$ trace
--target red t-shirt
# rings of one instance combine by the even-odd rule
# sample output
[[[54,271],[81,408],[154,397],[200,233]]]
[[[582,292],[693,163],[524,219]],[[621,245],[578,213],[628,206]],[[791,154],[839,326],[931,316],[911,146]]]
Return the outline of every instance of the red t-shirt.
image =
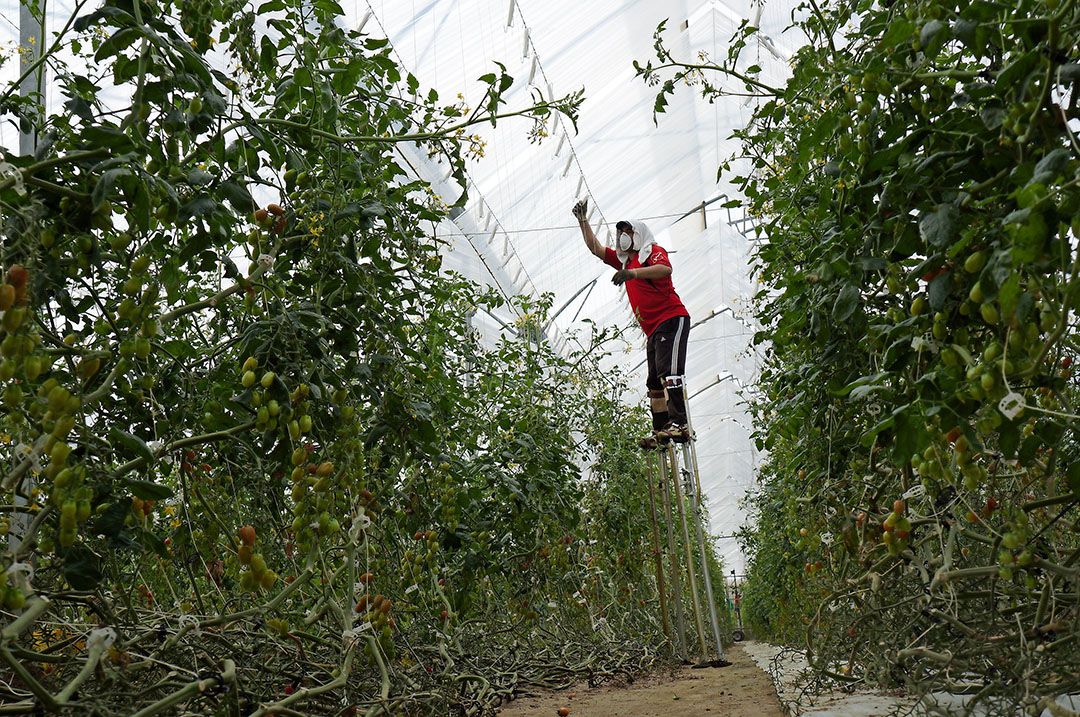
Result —
[[[669,319],[681,316],[690,316],[674,289],[670,275],[656,279],[630,279],[625,284],[629,301],[636,317],[646,336],[651,335],[661,323]],[[655,243],[646,264],[639,263],[637,251],[630,254],[626,269],[631,269],[656,265],[671,266],[666,250]],[[605,251],[605,263],[617,269],[624,268],[619,261],[615,250],[609,247]]]

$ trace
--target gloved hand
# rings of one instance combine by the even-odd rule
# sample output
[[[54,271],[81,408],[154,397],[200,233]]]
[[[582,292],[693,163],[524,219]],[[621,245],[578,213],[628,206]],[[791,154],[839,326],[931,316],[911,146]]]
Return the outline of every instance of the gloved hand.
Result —
[[[621,285],[632,278],[632,270],[626,269],[616,271],[612,278],[612,283],[617,286]]]
[[[587,204],[588,200],[586,199],[578,202],[572,207],[572,214],[580,221],[585,221],[587,218],[588,208]]]

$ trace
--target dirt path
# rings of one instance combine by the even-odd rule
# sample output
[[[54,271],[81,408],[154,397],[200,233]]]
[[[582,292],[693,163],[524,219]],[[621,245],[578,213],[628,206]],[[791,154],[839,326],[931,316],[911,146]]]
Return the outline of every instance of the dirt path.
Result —
[[[784,717],[770,679],[737,644],[728,651],[727,656],[734,664],[722,669],[700,669],[680,668],[672,673],[664,670],[642,678],[628,686],[609,685],[593,689],[585,687],[541,695],[521,697],[498,712],[500,717],[552,717],[563,706],[569,707],[571,717],[697,717],[710,714],[726,717]]]

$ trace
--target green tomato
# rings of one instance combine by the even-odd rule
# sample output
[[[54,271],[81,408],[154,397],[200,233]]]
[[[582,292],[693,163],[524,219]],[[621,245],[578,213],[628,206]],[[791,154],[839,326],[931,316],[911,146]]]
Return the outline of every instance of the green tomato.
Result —
[[[986,251],[976,251],[968,256],[964,263],[964,270],[968,273],[974,274],[979,272],[985,267],[988,258]]]
[[[997,325],[1000,321],[1000,315],[996,306],[991,302],[985,302],[980,305],[980,314],[985,322],[992,325]]]

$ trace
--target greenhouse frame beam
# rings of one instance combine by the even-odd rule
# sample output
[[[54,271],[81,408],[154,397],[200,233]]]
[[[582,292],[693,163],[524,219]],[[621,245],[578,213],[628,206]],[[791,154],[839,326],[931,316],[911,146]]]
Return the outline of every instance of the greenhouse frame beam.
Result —
[[[44,38],[44,16],[36,19],[29,4],[24,0],[20,3],[19,24],[19,40],[20,74],[24,74],[19,89],[20,96],[26,98],[36,93],[40,92],[44,70],[42,65],[34,72],[28,71],[40,57]],[[25,120],[20,122],[19,143],[19,153],[23,156],[35,154],[37,142],[36,130],[29,121]]]
[[[597,282],[599,278],[595,278],[590,281],[581,287],[558,309],[553,313],[543,328],[545,334],[554,323],[557,318],[584,292],[588,289],[590,292]]]

